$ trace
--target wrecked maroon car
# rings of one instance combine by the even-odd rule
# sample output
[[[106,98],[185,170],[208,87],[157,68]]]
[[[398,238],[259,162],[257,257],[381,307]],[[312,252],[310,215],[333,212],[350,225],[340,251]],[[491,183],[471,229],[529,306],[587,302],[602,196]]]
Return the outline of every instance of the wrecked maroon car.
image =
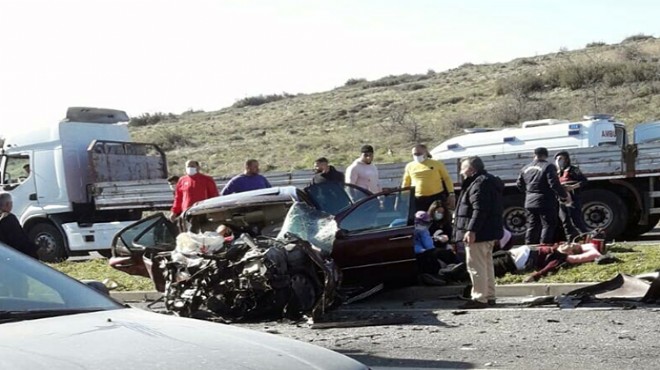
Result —
[[[230,320],[308,314],[314,317],[337,301],[337,289],[344,298],[389,283],[408,283],[415,280],[417,268],[413,247],[412,192],[407,188],[375,194],[354,186],[335,183],[324,183],[301,189],[285,187],[265,189],[213,198],[196,204],[184,213],[188,231],[182,233],[161,214],[141,220],[118,233],[113,241],[111,265],[119,270],[152,278],[158,290],[165,293],[166,308],[181,315],[192,316],[204,311]],[[195,257],[182,256],[186,239],[196,239],[200,249],[191,251]],[[213,233],[222,225],[230,229],[234,239],[212,239],[222,237]]]

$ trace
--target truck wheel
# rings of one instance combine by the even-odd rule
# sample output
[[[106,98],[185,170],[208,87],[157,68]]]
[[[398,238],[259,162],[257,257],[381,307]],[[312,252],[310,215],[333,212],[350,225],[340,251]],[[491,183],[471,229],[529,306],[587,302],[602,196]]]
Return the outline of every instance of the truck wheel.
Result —
[[[28,237],[39,247],[38,252],[39,259],[46,262],[61,262],[67,258],[67,252],[64,243],[63,237],[59,230],[55,226],[45,223],[40,223],[35,225],[29,230]]]
[[[504,227],[511,232],[513,241],[516,244],[524,242],[526,228],[527,213],[524,207],[524,195],[510,195],[508,196],[504,196],[503,203],[503,219]]]
[[[626,228],[622,235],[624,238],[633,239],[654,229],[660,221],[660,214],[652,214],[648,216],[648,225],[639,225],[638,223],[639,219],[637,218],[633,224],[629,224]]]
[[[590,229],[600,228],[604,229],[608,239],[613,239],[617,238],[624,232],[628,219],[628,208],[621,198],[616,194],[608,190],[594,189],[585,192],[581,195],[582,203],[582,216],[586,226]]]

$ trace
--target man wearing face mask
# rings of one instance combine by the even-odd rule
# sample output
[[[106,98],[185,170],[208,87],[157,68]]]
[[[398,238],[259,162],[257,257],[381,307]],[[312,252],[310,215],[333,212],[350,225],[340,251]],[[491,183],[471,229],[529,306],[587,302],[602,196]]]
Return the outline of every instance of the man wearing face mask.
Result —
[[[342,184],[346,181],[343,173],[336,170],[334,166],[329,165],[328,159],[324,157],[320,157],[315,161],[314,166],[314,170],[315,174],[312,179],[310,185],[322,183],[330,181],[338,182]]]
[[[363,145],[361,148],[361,156],[346,168],[346,174],[345,179],[346,183],[356,185],[372,192],[373,193],[377,193],[381,191],[379,183],[379,175],[377,167],[372,164],[374,157],[374,148],[370,145]]]
[[[221,195],[225,195],[267,188],[271,188],[271,185],[265,177],[259,174],[259,162],[255,159],[250,159],[245,162],[243,173],[233,177],[225,186],[221,191]]]
[[[455,240],[464,242],[466,254],[466,265],[472,284],[471,299],[462,308],[484,308],[495,304],[495,280],[492,253],[496,241],[503,237],[503,222],[502,218],[503,208],[503,195],[504,185],[500,179],[486,172],[483,162],[478,156],[465,158],[461,162],[461,175],[464,179],[457,204],[455,228]]]
[[[413,161],[406,165],[402,183],[402,187],[415,186],[415,207],[418,212],[420,210],[427,211],[433,202],[437,200],[442,202],[448,208],[453,209],[455,204],[455,197],[452,179],[449,175],[443,163],[430,158],[426,146],[421,144],[413,147],[412,151]]]
[[[570,203],[560,202],[559,207],[559,215],[567,241],[571,241],[580,234],[588,231],[583,219],[581,209],[581,204],[579,200],[579,188],[583,187],[588,181],[577,166],[571,164],[569,153],[565,151],[560,151],[555,156],[555,160],[558,170],[559,181],[570,196]]]
[[[178,216],[189,208],[195,203],[210,198],[215,197],[219,195],[216,183],[212,177],[200,173],[199,168],[199,162],[194,160],[188,160],[186,163],[186,175],[180,178],[176,184],[174,196],[174,201],[171,210],[170,220],[175,221]]]

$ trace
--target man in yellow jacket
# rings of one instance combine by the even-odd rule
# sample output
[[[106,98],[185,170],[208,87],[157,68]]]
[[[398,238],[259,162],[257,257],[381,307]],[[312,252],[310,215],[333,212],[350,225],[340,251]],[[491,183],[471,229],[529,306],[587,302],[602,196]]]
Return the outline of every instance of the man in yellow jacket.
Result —
[[[433,160],[429,156],[427,146],[419,144],[412,149],[413,161],[406,165],[403,178],[402,187],[415,186],[415,205],[416,211],[428,211],[429,208],[433,201],[439,200],[449,208],[453,209],[455,205],[455,198],[453,182],[447,171],[445,165],[440,161]]]

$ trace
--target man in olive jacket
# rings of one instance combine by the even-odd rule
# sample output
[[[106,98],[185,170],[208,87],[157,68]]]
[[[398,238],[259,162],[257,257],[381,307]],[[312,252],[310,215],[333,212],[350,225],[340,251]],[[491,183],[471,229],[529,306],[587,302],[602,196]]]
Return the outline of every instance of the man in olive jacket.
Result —
[[[484,308],[495,303],[495,280],[492,253],[495,242],[503,237],[503,204],[502,197],[504,186],[500,179],[486,172],[483,162],[478,156],[465,158],[461,162],[461,174],[463,178],[460,195],[457,203],[456,214],[455,241],[464,241],[466,253],[466,264],[472,283],[471,299],[462,308]]]

